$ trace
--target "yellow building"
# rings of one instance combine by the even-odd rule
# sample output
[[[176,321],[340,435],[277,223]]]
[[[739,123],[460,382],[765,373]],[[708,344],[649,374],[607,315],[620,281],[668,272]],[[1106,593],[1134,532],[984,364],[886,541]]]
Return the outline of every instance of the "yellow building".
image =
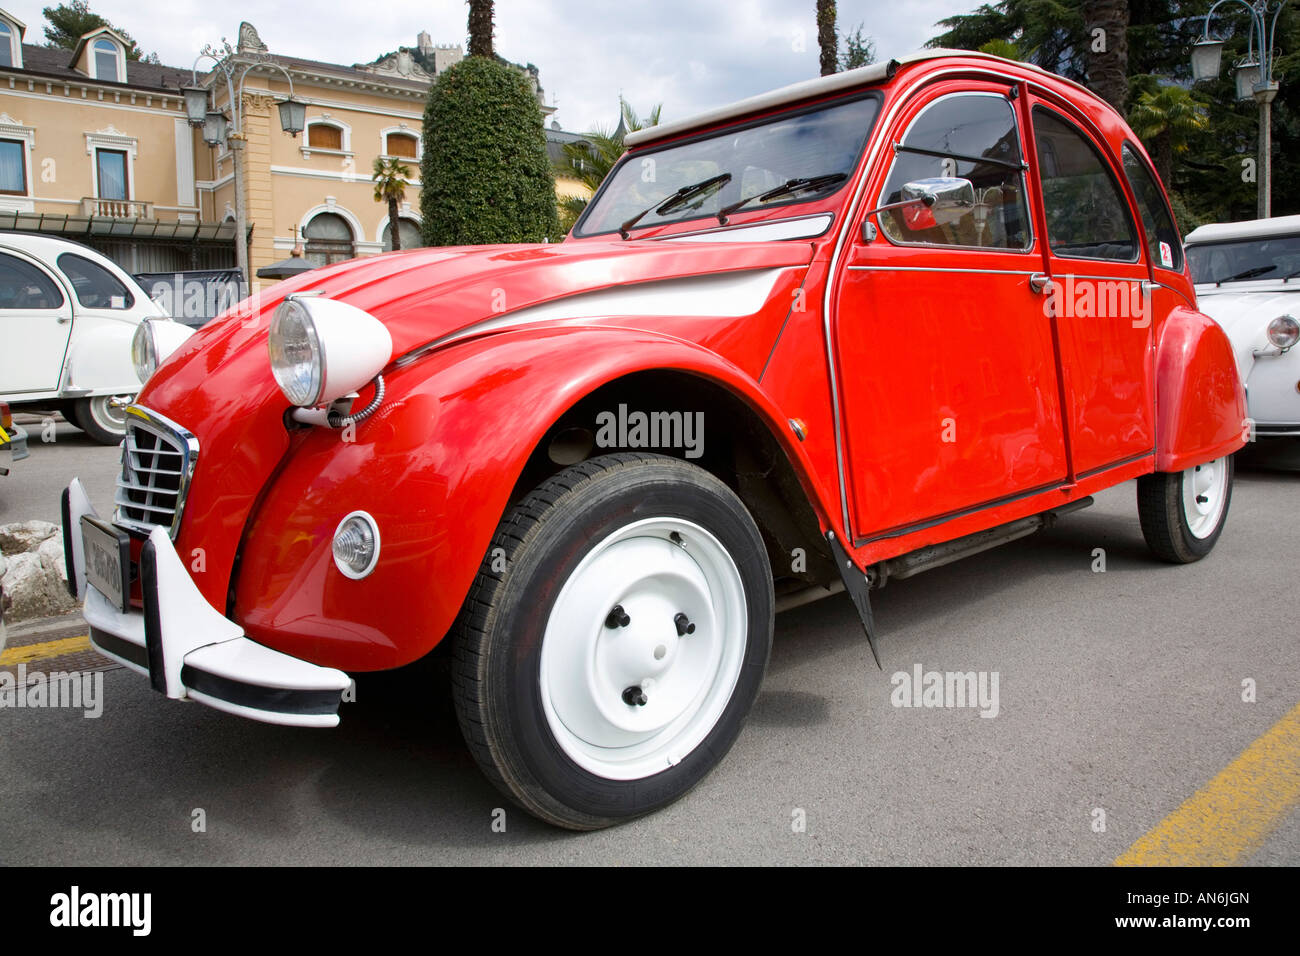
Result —
[[[0,9],[0,221],[0,228],[52,232],[88,242],[136,273],[233,266],[236,210],[234,163],[240,150],[208,146],[186,119],[181,89],[192,84],[191,70],[126,60],[126,42],[107,28],[85,35],[74,52],[20,43],[26,26]],[[250,272],[285,258],[300,244],[309,260],[324,263],[392,248],[387,204],[373,200],[372,166],[376,157],[397,157],[409,163],[412,175],[397,227],[403,248],[419,244],[419,168],[423,110],[429,87],[439,73],[463,58],[459,45],[434,45],[423,31],[415,43],[362,65],[332,64],[269,51],[251,24],[240,25],[236,54],[256,62],[242,81],[243,180]],[[294,98],[306,102],[306,129],[295,137],[281,131],[276,104],[289,96],[291,78]],[[233,117],[225,74],[217,71],[197,75],[218,110]],[[555,111],[545,104],[536,66],[520,66],[532,84],[544,117]],[[573,136],[551,128],[546,135],[553,143]],[[556,191],[571,193],[577,184],[559,180]]]

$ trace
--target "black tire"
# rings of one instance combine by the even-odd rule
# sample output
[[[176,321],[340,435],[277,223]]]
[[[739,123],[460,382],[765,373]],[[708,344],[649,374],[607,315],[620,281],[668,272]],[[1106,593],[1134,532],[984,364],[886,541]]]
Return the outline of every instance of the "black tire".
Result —
[[[620,823],[663,807],[682,796],[720,762],[735,741],[761,685],[771,648],[774,602],[771,574],[762,537],[737,495],[712,475],[684,461],[650,454],[621,453],[603,456],[573,465],[545,482],[511,509],[499,527],[454,628],[453,696],[463,736],[484,774],[512,801],[543,820],[568,829],[589,830]],[[542,676],[542,651],[549,621],[567,583],[587,558],[599,560],[606,542],[635,523],[658,518],[691,523],[706,530],[725,551],[743,586],[743,607],[731,617],[745,622],[739,642],[725,635],[739,668],[727,697],[726,678],[704,683],[721,711],[716,720],[686,716],[686,723],[705,736],[688,752],[669,756],[665,769],[628,779],[613,779],[588,770],[569,755],[548,722]],[[667,627],[667,641],[692,639],[672,633],[674,619],[651,615],[636,622],[640,629]],[[617,638],[618,629],[607,621],[586,627],[597,642]],[[671,538],[695,563],[702,562],[680,538]],[[652,538],[627,530],[638,544]],[[670,653],[689,659],[676,643]],[[670,657],[665,666],[678,667],[678,657]]]
[[[1212,550],[1224,527],[1231,500],[1234,472],[1234,456],[1226,457],[1175,473],[1156,472],[1139,478],[1137,486],[1138,510],[1144,537],[1149,547],[1156,556],[1165,561],[1182,564],[1194,562],[1202,558]],[[1223,468],[1225,484],[1221,491],[1222,509],[1216,509],[1217,517],[1195,531],[1189,521],[1187,495],[1192,492],[1185,484],[1204,468]]]
[[[125,416],[120,409],[116,409],[109,403],[114,399],[129,398],[133,396],[97,396],[77,400],[71,409],[72,422],[95,441],[105,445],[117,445],[123,440],[126,431]]]

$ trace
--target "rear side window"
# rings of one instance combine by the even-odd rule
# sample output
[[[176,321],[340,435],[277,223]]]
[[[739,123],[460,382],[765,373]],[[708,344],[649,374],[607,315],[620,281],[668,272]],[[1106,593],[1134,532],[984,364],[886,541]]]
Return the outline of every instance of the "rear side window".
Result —
[[[1126,200],[1109,166],[1090,141],[1071,123],[1053,112],[1037,107],[1032,114],[1050,249],[1057,256],[1132,262],[1137,260],[1137,232]]]
[[[134,297],[124,284],[110,272],[95,262],[73,253],[64,253],[58,257],[57,264],[71,282],[77,299],[82,307],[97,309],[130,309],[134,303]]]
[[[1183,268],[1182,240],[1177,230],[1162,191],[1155,177],[1126,142],[1122,150],[1124,169],[1131,188],[1137,199],[1138,209],[1143,221],[1149,257],[1153,263],[1160,267],[1181,272]]]
[[[56,283],[36,266],[12,256],[0,253],[0,310],[41,310],[58,308],[65,300]]]
[[[884,232],[894,242],[1021,250],[1029,249],[1032,241],[1026,197],[1023,157],[1013,107],[1004,96],[993,93],[958,93],[938,99],[919,114],[895,148],[897,154],[880,200],[881,205],[902,201],[906,183],[936,177],[969,179],[975,189],[975,207],[957,219],[940,223],[918,206],[890,211],[879,217]]]

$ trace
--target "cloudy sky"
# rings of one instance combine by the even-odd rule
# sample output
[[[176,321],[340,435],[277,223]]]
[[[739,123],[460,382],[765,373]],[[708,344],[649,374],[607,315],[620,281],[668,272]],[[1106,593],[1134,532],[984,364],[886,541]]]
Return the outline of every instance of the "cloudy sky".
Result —
[[[664,120],[677,118],[818,74],[815,0],[500,0],[496,4],[496,50],[510,60],[537,64],[548,103],[559,107],[555,117],[568,130],[616,123],[619,92],[641,113],[662,102]],[[465,43],[467,6],[464,0],[386,0],[361,4],[355,0],[226,0],[90,0],[91,9],[132,34],[146,52],[156,51],[165,64],[188,67],[205,43],[236,37],[240,20],[250,20],[273,52],[347,64],[367,61],[400,45],[414,45],[418,31],[427,29],[435,43]],[[937,32],[933,25],[944,17],[973,10],[980,0],[839,0],[839,25],[844,33],[862,23],[883,57],[916,49]],[[0,5],[27,24],[27,42],[44,43],[42,8],[59,0],[0,0]]]

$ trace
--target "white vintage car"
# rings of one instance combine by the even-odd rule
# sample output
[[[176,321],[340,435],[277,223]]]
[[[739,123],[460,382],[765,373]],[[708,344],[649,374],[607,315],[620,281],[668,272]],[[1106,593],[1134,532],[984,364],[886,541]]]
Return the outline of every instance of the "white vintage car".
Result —
[[[1295,347],[1300,340],[1300,215],[1250,221],[1204,225],[1191,232],[1184,242],[1201,310],[1215,319],[1229,335],[1247,393],[1248,411],[1257,445],[1254,451],[1300,459],[1300,348]]]
[[[141,384],[139,357],[152,348],[155,356],[170,353],[192,331],[169,319],[130,275],[105,256],[79,243],[53,237],[18,233],[0,233],[0,399],[17,409],[57,410],[98,442],[117,445],[125,433],[125,409]]]

